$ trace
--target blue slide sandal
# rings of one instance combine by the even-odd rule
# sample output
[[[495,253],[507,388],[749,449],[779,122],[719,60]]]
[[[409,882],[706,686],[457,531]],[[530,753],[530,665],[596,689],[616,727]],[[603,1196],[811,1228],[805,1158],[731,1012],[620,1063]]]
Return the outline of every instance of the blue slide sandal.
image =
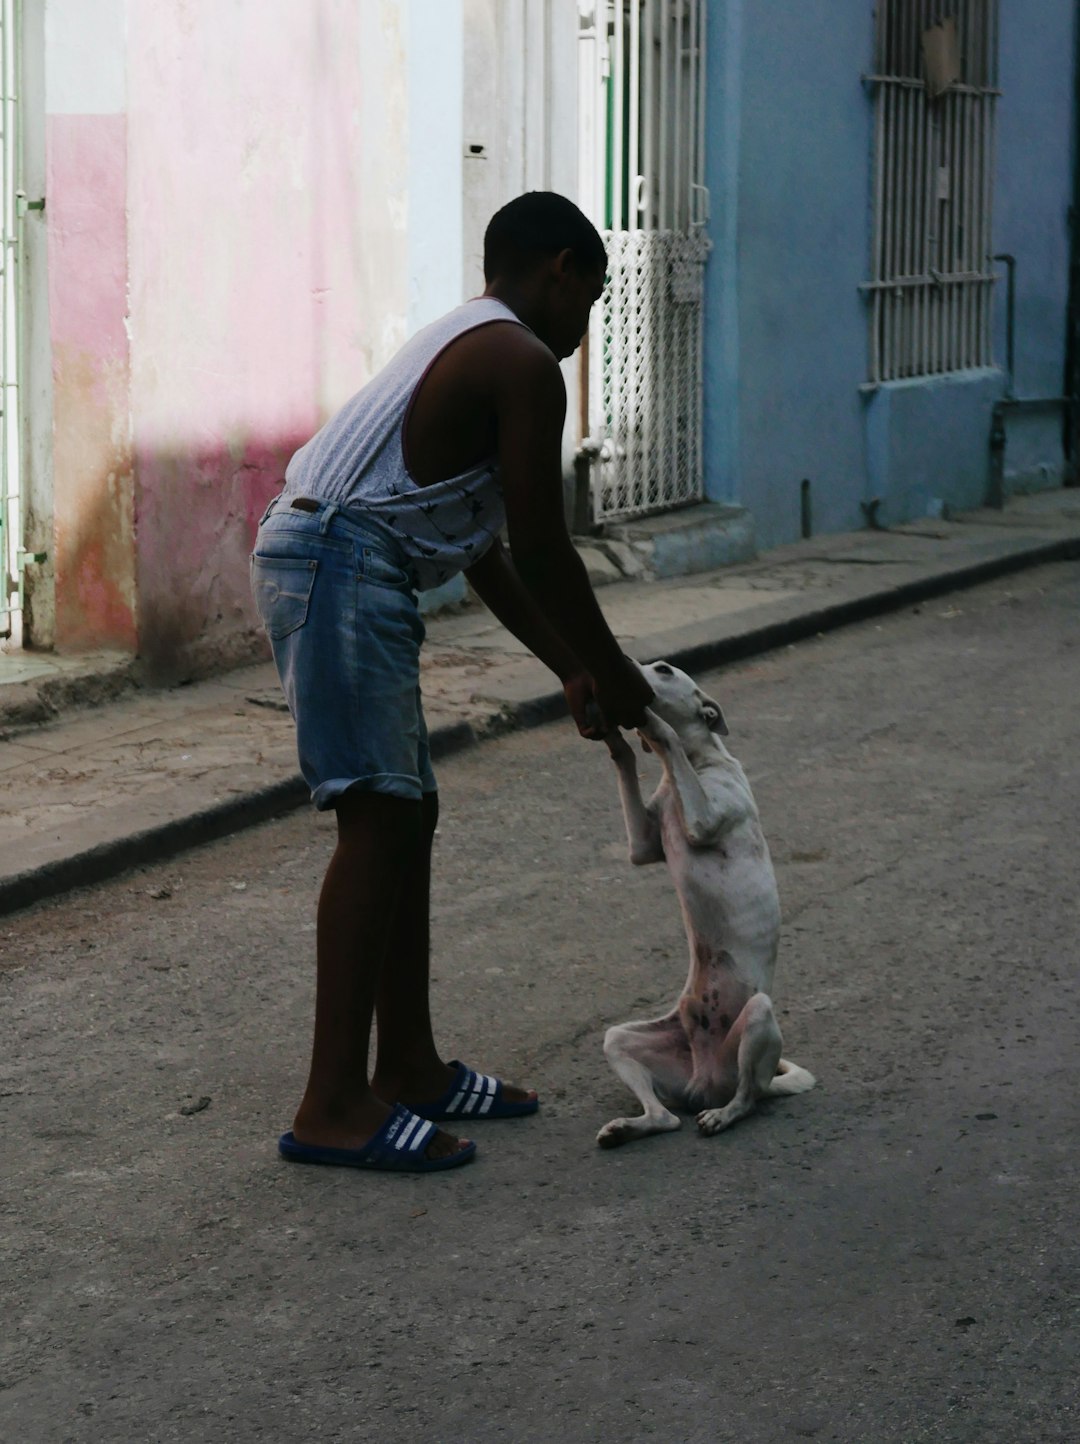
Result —
[[[458,1074],[444,1095],[432,1103],[423,1105],[410,1105],[413,1112],[428,1120],[445,1121],[468,1117],[477,1118],[511,1118],[535,1114],[540,1106],[537,1098],[514,1103],[503,1098],[503,1083],[494,1077],[477,1073],[458,1060],[451,1060],[450,1066],[456,1068]]]
[[[361,1149],[343,1149],[305,1144],[297,1141],[291,1131],[282,1135],[278,1145],[281,1156],[293,1162],[340,1166],[377,1171],[399,1171],[418,1172],[439,1171],[458,1166],[472,1159],[476,1151],[475,1142],[446,1157],[427,1159],[423,1153],[437,1130],[430,1123],[402,1105],[396,1105],[377,1134]]]

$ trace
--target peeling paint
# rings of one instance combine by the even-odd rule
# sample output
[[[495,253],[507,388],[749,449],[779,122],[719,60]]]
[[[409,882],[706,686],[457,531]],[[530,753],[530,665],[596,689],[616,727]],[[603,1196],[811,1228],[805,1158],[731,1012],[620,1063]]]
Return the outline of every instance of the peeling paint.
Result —
[[[109,32],[101,44],[124,46],[124,115],[62,115],[49,118],[49,257],[54,379],[57,641],[64,648],[106,644],[137,648],[153,675],[183,675],[195,659],[249,647],[256,625],[249,594],[248,557],[259,517],[280,486],[289,457],[405,340],[406,252],[405,65],[399,5],[362,6],[343,0],[298,7],[289,0],[187,0],[184,4],[126,6],[126,35]]]
[[[123,115],[51,116],[46,127],[46,154],[49,195],[49,284],[53,385],[53,418],[55,638],[61,650],[105,646],[135,649],[136,636],[135,555],[129,395],[129,349],[125,324],[127,239],[125,209],[127,130]]]

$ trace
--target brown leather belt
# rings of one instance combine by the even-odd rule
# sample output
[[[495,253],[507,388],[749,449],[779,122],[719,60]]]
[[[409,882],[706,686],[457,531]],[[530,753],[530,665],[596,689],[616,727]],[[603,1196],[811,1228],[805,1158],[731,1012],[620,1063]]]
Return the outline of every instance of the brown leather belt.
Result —
[[[314,512],[318,510],[321,504],[312,499],[306,498],[296,498],[290,504],[292,508],[308,512]]]

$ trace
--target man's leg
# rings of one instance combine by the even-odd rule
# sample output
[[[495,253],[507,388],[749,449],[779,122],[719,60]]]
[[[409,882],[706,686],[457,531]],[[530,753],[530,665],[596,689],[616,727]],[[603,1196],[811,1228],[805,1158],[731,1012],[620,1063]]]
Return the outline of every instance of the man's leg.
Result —
[[[431,851],[439,810],[437,792],[425,793],[420,808],[419,829],[408,866],[404,869],[376,997],[377,1057],[371,1087],[380,1098],[416,1105],[431,1102],[444,1094],[454,1079],[454,1071],[441,1061],[433,1035],[429,998],[429,940]],[[506,1101],[524,1101],[536,1095],[504,1084]]]
[[[308,1085],[294,1121],[294,1134],[299,1142],[342,1148],[358,1148],[370,1140],[388,1116],[389,1107],[368,1083],[368,1044],[377,988],[400,899],[414,889],[421,828],[421,803],[370,792],[345,792],[337,806],[338,842],[322,887],[317,914],[317,991],[313,1049]],[[459,1141],[440,1131],[428,1146],[425,1155],[432,1159],[458,1151]]]

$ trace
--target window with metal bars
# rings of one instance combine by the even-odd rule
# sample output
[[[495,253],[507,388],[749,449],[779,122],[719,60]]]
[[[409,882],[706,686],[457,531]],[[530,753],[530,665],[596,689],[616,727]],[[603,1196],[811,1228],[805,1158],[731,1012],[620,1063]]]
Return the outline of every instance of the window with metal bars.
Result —
[[[991,227],[999,12],[998,0],[881,0],[877,7],[875,71],[868,79],[875,91],[874,222],[871,279],[864,287],[870,303],[870,383],[992,365],[991,301],[993,284]]]
[[[700,0],[598,0],[593,21],[603,32],[600,59],[604,91],[605,159],[602,205],[605,228],[612,231],[654,230],[683,231],[705,222],[707,202],[703,176],[705,121],[704,59],[707,6]]]

